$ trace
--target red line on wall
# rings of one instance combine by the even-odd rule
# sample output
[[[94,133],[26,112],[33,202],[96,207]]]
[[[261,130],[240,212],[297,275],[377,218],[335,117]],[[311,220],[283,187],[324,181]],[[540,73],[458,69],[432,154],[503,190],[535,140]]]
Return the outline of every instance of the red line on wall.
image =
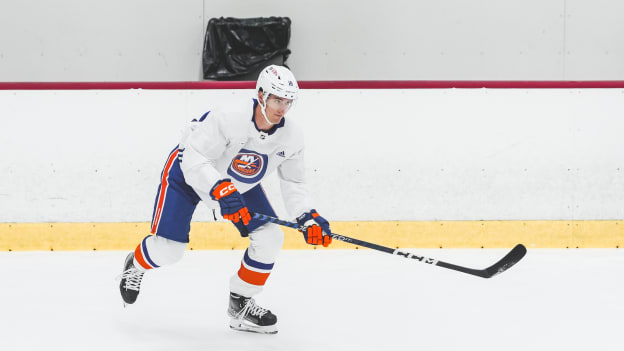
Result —
[[[448,89],[452,88],[469,89],[487,88],[494,89],[569,89],[576,88],[580,89],[597,88],[624,88],[624,81],[611,81],[300,81],[299,84],[302,89]],[[251,81],[189,81],[185,82],[0,82],[0,90],[115,90],[138,89],[174,90],[183,89],[255,89],[255,82]]]

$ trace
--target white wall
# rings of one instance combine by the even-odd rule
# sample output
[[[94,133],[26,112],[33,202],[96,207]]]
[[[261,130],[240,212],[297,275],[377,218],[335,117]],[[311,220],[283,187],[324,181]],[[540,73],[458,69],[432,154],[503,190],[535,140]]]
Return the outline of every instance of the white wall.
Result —
[[[213,17],[289,16],[293,20],[290,65],[300,80],[347,80],[370,79],[435,80],[624,80],[624,22],[621,15],[624,11],[624,2],[617,0],[532,0],[422,1],[394,0],[381,3],[371,1],[195,0],[168,1],[164,0],[112,0],[108,1],[80,0],[33,1],[3,0],[0,4],[0,81],[180,81],[201,79],[201,54],[206,23]]]
[[[84,0],[27,1],[17,0],[1,0],[0,5],[0,81],[158,81],[197,80],[200,76],[204,27],[202,0],[116,0],[106,1]]]
[[[304,90],[290,117],[302,120],[306,127],[308,178],[320,211],[334,220],[468,220],[494,219],[624,219],[624,89],[557,90],[484,89],[415,90]],[[149,221],[162,165],[186,122],[217,104],[227,103],[232,96],[251,94],[250,90],[135,90],[89,91],[0,91],[0,146],[2,150],[0,180],[0,222],[86,222]],[[267,185],[281,215],[285,216],[277,190],[277,182],[274,176]],[[201,205],[196,220],[209,220],[210,212]]]

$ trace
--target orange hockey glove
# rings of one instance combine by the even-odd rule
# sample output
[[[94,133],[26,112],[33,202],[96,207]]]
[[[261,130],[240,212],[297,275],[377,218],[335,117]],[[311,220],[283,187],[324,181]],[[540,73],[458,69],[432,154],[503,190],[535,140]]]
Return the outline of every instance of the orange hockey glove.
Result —
[[[211,198],[219,202],[221,213],[224,219],[232,221],[236,223],[241,219],[244,225],[248,225],[251,219],[251,217],[241,194],[237,190],[233,183],[231,183],[231,179],[226,178],[217,182],[210,191]]]
[[[332,241],[330,226],[328,221],[322,217],[314,209],[303,214],[297,218],[297,222],[300,226],[304,226],[303,235],[306,243],[313,245],[323,245],[324,247],[328,247]]]

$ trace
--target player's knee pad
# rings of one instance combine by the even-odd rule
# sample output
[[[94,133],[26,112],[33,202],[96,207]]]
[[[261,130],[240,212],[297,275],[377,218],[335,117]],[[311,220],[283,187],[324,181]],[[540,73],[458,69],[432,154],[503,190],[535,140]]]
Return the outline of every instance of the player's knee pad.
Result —
[[[187,244],[175,241],[156,235],[151,235],[146,237],[136,250],[135,257],[137,259],[137,252],[143,258],[143,261],[152,267],[143,267],[146,268],[156,268],[162,266],[173,264],[181,259],[186,249]]]
[[[284,233],[278,225],[268,223],[250,233],[250,244],[248,249],[248,253],[251,258],[262,262],[269,263],[273,263],[283,245],[284,239]]]

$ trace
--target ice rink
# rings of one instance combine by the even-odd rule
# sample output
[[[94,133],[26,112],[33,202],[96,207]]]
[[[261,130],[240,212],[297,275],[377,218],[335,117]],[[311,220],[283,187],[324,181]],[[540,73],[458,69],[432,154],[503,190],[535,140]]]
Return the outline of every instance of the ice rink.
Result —
[[[395,349],[418,350],[624,350],[622,328],[624,320],[624,251],[620,249],[529,249],[526,257],[507,272],[488,280],[369,250],[329,250],[283,251],[263,293],[256,297],[260,305],[270,309],[278,316],[278,335],[263,335],[230,330],[226,314],[229,278],[239,267],[242,251],[188,251],[180,263],[147,273],[136,305],[123,309],[115,277],[120,274],[126,252],[113,251],[69,252],[0,252],[0,350],[258,350],[384,350]],[[474,268],[484,268],[505,255],[506,249],[408,249],[412,252]]]

